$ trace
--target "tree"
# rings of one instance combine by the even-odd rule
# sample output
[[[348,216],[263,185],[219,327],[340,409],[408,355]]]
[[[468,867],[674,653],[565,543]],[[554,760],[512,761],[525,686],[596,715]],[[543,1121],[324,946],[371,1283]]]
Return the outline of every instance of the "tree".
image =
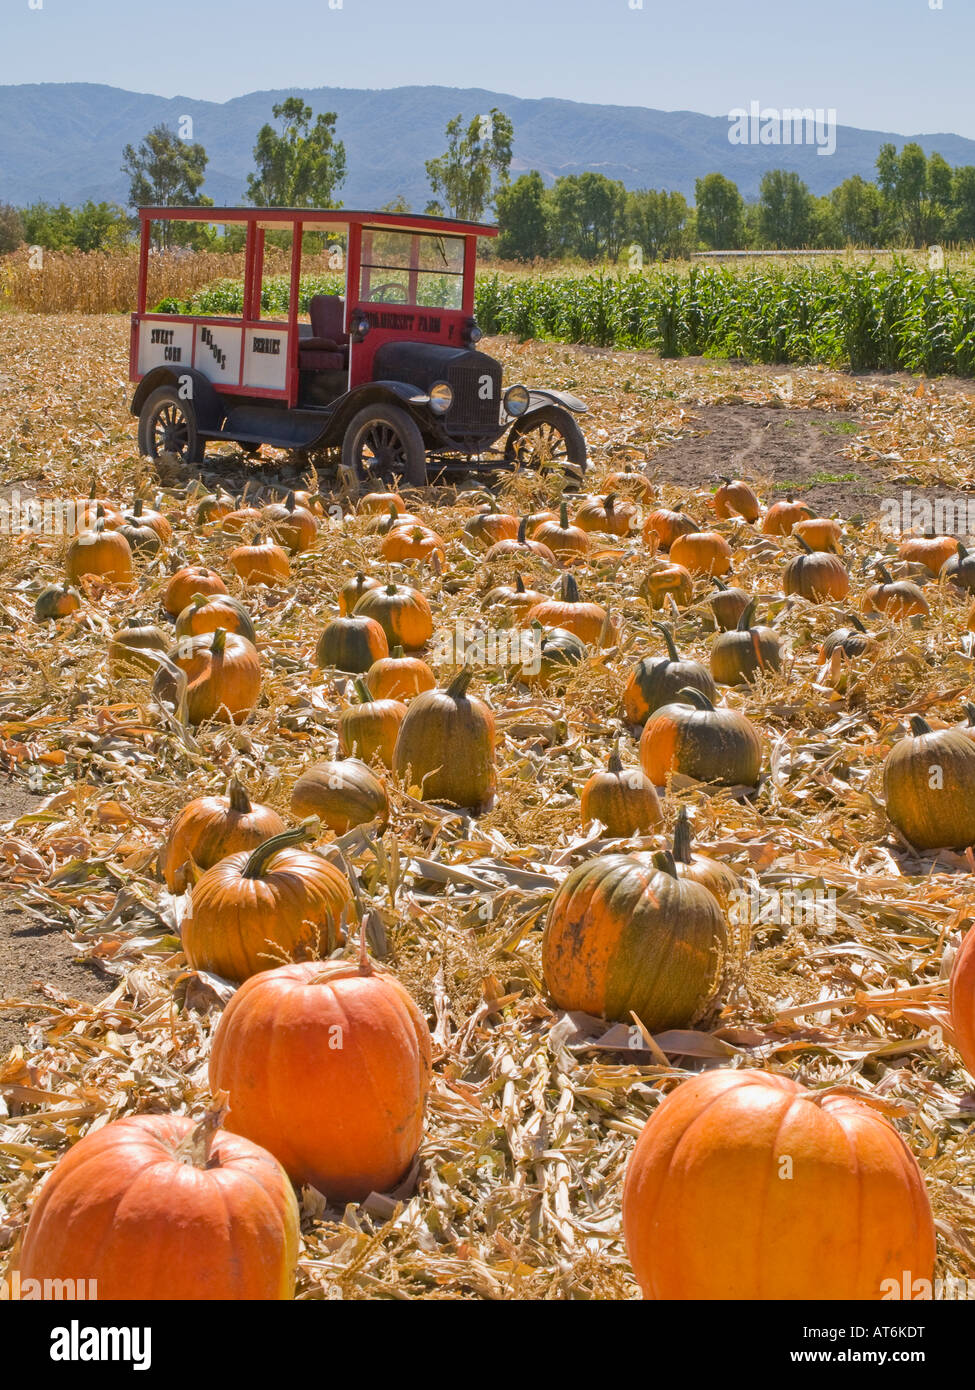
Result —
[[[912,142],[905,145],[899,153],[891,142],[882,146],[877,159],[878,184],[895,228],[913,247],[921,247],[937,239],[944,230],[952,199],[952,176],[950,166],[937,152],[927,159],[921,146]]]
[[[742,248],[745,236],[744,215],[744,202],[736,185],[719,173],[711,173],[704,178],[696,180],[695,189],[698,237],[711,249],[718,250]]]
[[[576,254],[587,260],[595,260],[601,255],[616,261],[627,238],[626,208],[628,195],[622,182],[610,180],[600,173],[587,172],[577,176],[565,176],[557,180],[552,191],[555,237],[562,250]]]
[[[425,166],[433,197],[426,210],[433,215],[449,215],[465,221],[481,221],[493,205],[499,192],[508,182],[514,132],[510,119],[496,107],[487,116],[474,116],[465,132],[461,113],[446,125],[448,148],[440,157],[427,161]]]
[[[626,203],[627,232],[635,244],[639,245],[644,257],[651,260],[687,255],[693,247],[690,232],[691,211],[682,193],[659,190],[641,190],[629,194]]]
[[[23,223],[20,214],[17,209],[8,204],[0,203],[0,254],[6,254],[18,248],[25,240]]]
[[[975,166],[960,166],[953,171],[952,194],[951,235],[953,239],[961,241],[975,240]]]
[[[96,203],[90,199],[74,212],[73,244],[81,251],[110,250],[121,248],[132,237],[129,221],[124,208],[109,202]]]
[[[344,144],[334,138],[337,116],[336,112],[320,113],[312,126],[313,109],[300,98],[292,97],[272,108],[273,118],[283,126],[279,132],[269,123],[260,128],[253,153],[257,171],[247,177],[247,197],[254,205],[268,207],[297,207],[340,208],[343,204],[334,200],[334,194],[346,178],[346,154]]]
[[[883,236],[883,208],[881,194],[877,186],[864,180],[861,176],[855,175],[837,186],[830,195],[843,245],[874,247],[880,243]]]
[[[527,262],[546,255],[549,247],[549,201],[541,174],[533,170],[500,189],[496,199],[496,214],[500,229],[497,245],[498,256]]]
[[[74,216],[71,209],[63,203],[56,207],[42,202],[33,204],[21,212],[25,240],[31,245],[37,245],[49,250],[60,250],[69,248],[74,245]]]
[[[162,123],[151,130],[137,150],[130,144],[123,149],[122,172],[130,176],[129,205],[134,208],[144,206],[212,206],[212,200],[198,192],[203,183],[208,157],[202,144],[188,142]],[[193,229],[173,222],[160,222],[154,228],[154,240],[165,249],[174,243],[192,240]]]
[[[782,249],[808,247],[814,239],[814,225],[813,218],[815,203],[813,195],[797,173],[780,169],[767,171],[760,184],[758,225],[760,238],[766,246]]]

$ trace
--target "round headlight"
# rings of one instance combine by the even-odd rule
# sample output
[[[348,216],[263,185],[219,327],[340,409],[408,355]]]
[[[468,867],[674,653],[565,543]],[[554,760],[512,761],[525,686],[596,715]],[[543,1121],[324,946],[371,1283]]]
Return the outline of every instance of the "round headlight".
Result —
[[[467,328],[467,336],[468,342],[472,345],[476,344],[483,338],[483,332],[475,322]]]
[[[437,415],[444,415],[449,410],[453,400],[453,389],[447,382],[437,382],[430,390],[430,407]]]
[[[508,414],[515,417],[523,415],[528,409],[530,402],[530,393],[524,385],[514,385],[506,392],[503,399],[505,409]]]

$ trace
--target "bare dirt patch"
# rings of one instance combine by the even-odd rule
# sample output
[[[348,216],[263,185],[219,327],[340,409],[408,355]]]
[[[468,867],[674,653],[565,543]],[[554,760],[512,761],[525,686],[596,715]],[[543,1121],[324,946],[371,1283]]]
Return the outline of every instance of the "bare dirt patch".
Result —
[[[46,982],[76,999],[95,1002],[106,994],[114,982],[94,966],[79,962],[72,951],[67,934],[55,928],[46,926],[18,905],[18,892],[3,884],[0,888],[0,1000],[43,1000],[40,985]],[[0,1012],[0,1058],[6,1055],[10,1048],[25,1041],[30,1023],[41,1016],[41,1010],[19,1008]],[[0,783],[0,824],[6,824],[36,808],[39,799],[15,783]]]

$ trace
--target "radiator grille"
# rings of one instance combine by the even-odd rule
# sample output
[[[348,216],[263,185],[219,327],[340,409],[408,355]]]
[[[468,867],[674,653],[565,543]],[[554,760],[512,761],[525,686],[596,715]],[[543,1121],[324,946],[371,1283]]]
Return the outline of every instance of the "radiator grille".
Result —
[[[469,431],[488,430],[497,423],[500,417],[500,403],[501,371],[499,365],[488,360],[482,364],[457,366],[451,369],[447,378],[454,391],[453,403],[445,418],[445,425],[450,433]],[[482,382],[485,377],[490,378],[491,388],[490,395],[482,399]]]

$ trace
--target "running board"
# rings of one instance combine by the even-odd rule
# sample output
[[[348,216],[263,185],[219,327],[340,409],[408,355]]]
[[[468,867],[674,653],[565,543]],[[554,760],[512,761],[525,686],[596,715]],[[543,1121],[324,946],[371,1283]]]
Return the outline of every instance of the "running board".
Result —
[[[283,410],[279,408],[249,405],[235,408],[229,412],[220,430],[201,431],[202,437],[209,441],[224,441],[261,444],[288,450],[306,449],[315,446],[327,430],[330,414],[322,411]]]

